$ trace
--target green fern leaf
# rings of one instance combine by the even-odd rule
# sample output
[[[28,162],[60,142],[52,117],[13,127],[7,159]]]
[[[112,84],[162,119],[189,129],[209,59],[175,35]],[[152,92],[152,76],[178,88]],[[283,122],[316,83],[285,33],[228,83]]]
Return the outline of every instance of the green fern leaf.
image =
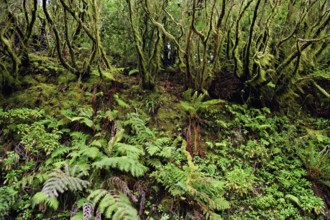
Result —
[[[151,158],[147,160],[146,163],[147,164],[150,166],[154,167],[155,168],[161,167],[162,165],[161,161],[159,159],[153,158]]]
[[[89,127],[93,127],[94,124],[93,121],[87,118],[83,117],[74,117],[70,119],[72,120],[70,121],[79,121],[83,123]]]
[[[137,69],[133,69],[131,70],[130,70],[128,74],[129,76],[139,73],[139,70]]]
[[[162,157],[166,158],[170,158],[173,154],[173,152],[174,148],[172,147],[164,147],[160,153],[159,155]]]
[[[122,171],[129,172],[135,177],[143,176],[148,169],[148,168],[143,165],[139,162],[137,161],[133,158],[126,156],[122,156],[120,157],[104,158],[101,160],[93,163],[93,167],[94,166],[98,168],[109,167],[116,168]]]
[[[59,156],[63,156],[62,155],[67,153],[71,150],[70,149],[69,147],[62,147],[58,148],[52,152],[51,157],[54,158]]]
[[[121,99],[120,99],[118,94],[115,94],[114,97],[115,100],[120,107],[126,108],[130,108],[130,106],[125,102]]]
[[[87,147],[83,149],[78,152],[78,154],[86,156],[86,157],[94,159],[99,156],[103,155],[98,148],[94,147]]]
[[[89,182],[81,179],[79,177],[83,174],[77,174],[79,175],[75,176],[75,170],[76,168],[73,169],[71,175],[68,167],[66,164],[65,168],[65,172],[59,169],[57,169],[53,172],[49,174],[49,178],[44,184],[44,188],[43,186],[42,192],[50,198],[58,196],[58,192],[62,193],[67,190],[73,191],[82,190],[83,188],[87,188],[89,186]]]
[[[56,197],[50,197],[46,194],[42,192],[39,192],[35,194],[32,199],[33,201],[33,205],[40,204],[40,203],[44,203],[55,210],[57,210],[59,206],[59,202]]]
[[[190,88],[184,92],[183,93],[183,99],[187,101],[190,101],[193,93],[193,90]]]
[[[131,157],[138,160],[139,156],[144,155],[144,151],[136,146],[131,145],[122,143],[117,143],[115,146],[116,152],[117,152],[121,155],[123,155]]]
[[[192,114],[196,114],[196,110],[192,104],[188,102],[184,101],[181,101],[180,104],[184,111],[188,112]]]
[[[77,212],[74,216],[69,219],[71,220],[79,220],[83,219],[83,212],[81,211],[79,212]]]
[[[104,213],[108,208],[116,203],[116,201],[112,195],[107,192],[106,191],[107,195],[106,193],[105,195],[99,204],[98,209],[101,213]],[[111,217],[112,215],[112,211],[115,211],[110,209],[111,211],[110,213],[110,210],[107,214],[107,216]]]
[[[220,211],[222,210],[229,209],[230,207],[230,202],[229,202],[222,197],[218,197],[220,198],[215,198],[213,199],[215,203],[215,209]]]
[[[296,203],[295,204],[299,206],[300,205],[300,201],[299,200],[296,196],[290,194],[286,194],[288,195],[285,195],[285,198],[292,202]]]
[[[121,141],[123,137],[124,133],[124,129],[121,129],[121,130],[117,132],[115,136],[111,138],[111,139],[108,143],[108,152],[111,153],[115,145]]]
[[[149,155],[152,156],[156,154],[156,153],[160,151],[160,147],[151,143],[146,143],[146,149]]]
[[[88,199],[92,201],[95,208],[99,208],[97,209],[108,218],[115,220],[121,220],[125,219],[130,220],[135,220],[139,219],[139,217],[136,210],[131,204],[127,196],[120,192],[115,191],[113,190],[109,192],[109,191],[103,189],[99,189],[92,192],[88,197]]]
[[[207,101],[201,102],[200,107],[202,109],[206,109],[214,105],[216,105],[224,102],[223,100],[215,99],[211,99],[213,100],[209,100]]]
[[[131,191],[128,186],[127,183],[122,180],[118,177],[112,177],[107,181],[110,185],[114,185],[117,189],[124,193],[127,197],[129,197],[132,202],[137,203],[138,201],[138,200],[135,196]]]
[[[18,192],[9,187],[0,187],[0,219],[4,218],[7,213],[13,204],[14,204],[17,193]]]

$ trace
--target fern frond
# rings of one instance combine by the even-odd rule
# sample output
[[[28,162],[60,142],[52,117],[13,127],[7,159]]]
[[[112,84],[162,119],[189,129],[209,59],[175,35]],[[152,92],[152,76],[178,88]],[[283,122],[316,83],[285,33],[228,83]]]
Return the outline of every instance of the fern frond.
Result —
[[[85,117],[74,117],[70,119],[72,120],[70,121],[77,121],[81,122],[87,126],[91,128],[92,127],[94,126],[94,122],[90,119]]]
[[[160,153],[159,152],[159,156],[166,158],[170,158],[173,154],[173,151],[176,149],[173,147],[164,147]]]
[[[296,205],[300,206],[300,203],[299,198],[298,198],[295,196],[290,194],[286,194],[288,195],[285,195],[285,198],[290,201],[295,203]]]
[[[111,185],[113,185],[122,192],[128,197],[130,198],[132,202],[137,203],[138,201],[138,200],[131,191],[128,187],[126,183],[127,182],[122,181],[119,177],[111,177],[107,182]]]
[[[192,114],[196,114],[196,110],[194,106],[189,102],[185,101],[181,101],[180,104],[183,110]]]
[[[86,144],[86,143],[90,136],[88,134],[81,132],[72,132],[71,134],[70,132],[70,136],[74,139],[73,140],[72,144],[74,145],[78,145],[82,143],[82,144]]]
[[[136,137],[134,137],[134,140],[141,144],[143,144],[148,141],[150,140],[154,140],[155,138],[155,134],[152,130],[147,127],[145,121],[143,121],[137,113],[130,113],[128,116],[129,119],[124,122],[124,125],[130,125],[135,133],[136,133]]]
[[[188,175],[189,174],[178,168],[172,164],[167,164],[158,170],[152,173],[151,177],[152,176],[156,177],[157,181],[158,181],[174,196],[178,195],[182,195],[186,193],[187,189],[185,185],[185,182],[187,178]]]
[[[61,169],[57,169],[53,172],[49,174],[49,179],[45,182],[43,187],[42,192],[43,193],[49,197],[57,197],[59,192],[62,193],[67,190],[74,191],[80,191],[89,186],[89,182],[84,180],[80,179],[81,173],[77,175],[75,175],[76,166],[72,169],[71,174],[69,168],[66,164],[65,168],[65,172],[64,173]]]
[[[69,219],[71,220],[79,220],[83,219],[83,212],[81,211],[77,212],[76,214]]]
[[[53,151],[51,155],[52,158],[55,158],[64,154],[68,153],[70,150],[70,149],[71,148],[67,147],[61,146],[63,147],[60,147]]]
[[[155,158],[151,158],[147,160],[146,160],[145,164],[146,162],[146,164],[155,168],[163,166],[162,165],[162,164],[160,160]]]
[[[183,92],[183,99],[187,101],[190,101],[193,93],[193,91],[190,87],[189,89]]]
[[[79,151],[78,153],[89,158],[95,159],[96,157],[101,156],[103,155],[97,147],[85,147],[85,148]]]
[[[93,204],[88,203],[84,203],[83,206],[83,220],[88,220],[92,219],[94,211],[94,209],[92,205]]]
[[[33,202],[34,206],[36,204],[44,203],[48,206],[54,209],[55,210],[57,210],[59,205],[59,202],[56,197],[50,197],[44,193],[42,192],[37,192],[33,197]]]
[[[0,219],[4,219],[4,218],[7,214],[13,203],[15,202],[15,198],[17,194],[17,192],[13,189],[9,187],[0,187]]]
[[[108,152],[111,153],[115,145],[121,141],[123,137],[124,133],[124,129],[122,129],[118,131],[115,136],[111,138],[111,139],[108,143]]]
[[[117,143],[115,146],[116,152],[117,152],[121,155],[123,155],[131,157],[135,159],[137,159],[141,156],[145,154],[144,153],[143,149],[139,148],[138,144],[137,146],[135,146],[131,145],[122,143]]]
[[[130,107],[126,102],[121,99],[120,99],[118,94],[115,94],[114,97],[115,100],[120,107],[126,108],[130,108]]]
[[[129,200],[125,194],[113,190],[109,192],[109,191],[103,189],[99,189],[92,192],[88,197],[89,200],[91,200],[95,208],[97,208],[100,212],[100,213],[104,214],[106,218],[110,218],[114,220],[120,220],[124,219],[131,220],[135,220],[140,219],[136,210],[131,204]]]
[[[149,155],[152,156],[159,152],[160,150],[160,146],[156,145],[152,143],[148,142],[147,144],[146,142],[146,149]]]
[[[143,165],[138,161],[133,158],[126,156],[122,156],[120,157],[104,158],[101,160],[93,163],[93,167],[94,166],[98,168],[110,167],[118,169],[122,171],[129,172],[135,177],[143,176],[148,169],[148,168]]]
[[[224,102],[223,100],[217,99],[214,99],[206,101],[200,103],[199,108],[200,109],[206,109],[211,107],[211,106],[219,104]]]
[[[223,100],[219,100],[213,99],[214,100],[203,101],[204,97],[208,95],[207,91],[203,91],[203,93],[198,94],[197,90],[192,96],[191,93],[192,92],[185,93],[188,91],[184,92],[184,96],[186,101],[181,101],[180,104],[183,110],[187,112],[191,115],[197,115],[200,111],[205,110],[209,108],[214,105],[224,102]],[[190,94],[190,97],[188,97],[188,94]]]
[[[213,198],[213,199],[215,203],[215,210],[222,210],[229,209],[230,207],[230,202],[227,201],[227,199],[226,201],[224,197],[220,197],[218,198]]]
[[[318,151],[315,147],[314,145],[310,144],[304,149],[297,153],[300,158],[304,163],[308,171],[309,177],[312,179],[328,185],[330,180],[330,155],[328,152],[328,147],[324,147],[323,151]]]

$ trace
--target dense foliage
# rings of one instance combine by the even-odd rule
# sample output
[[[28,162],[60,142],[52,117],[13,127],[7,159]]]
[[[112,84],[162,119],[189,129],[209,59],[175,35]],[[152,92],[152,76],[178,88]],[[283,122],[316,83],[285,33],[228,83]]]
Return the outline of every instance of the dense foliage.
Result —
[[[0,4],[0,219],[151,219],[330,219],[330,100],[329,75],[330,2],[326,0],[210,0],[125,0],[3,0]]]

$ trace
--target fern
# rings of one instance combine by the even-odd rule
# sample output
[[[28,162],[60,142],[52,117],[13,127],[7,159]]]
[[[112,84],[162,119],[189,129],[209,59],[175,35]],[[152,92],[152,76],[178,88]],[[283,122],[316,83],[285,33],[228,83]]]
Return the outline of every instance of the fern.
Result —
[[[163,137],[161,138],[156,138],[154,141],[152,140],[146,143],[145,142],[146,149],[149,155],[151,156],[160,154],[160,156],[166,157],[170,154],[172,154],[172,147],[166,147],[171,143],[172,139],[167,137]]]
[[[187,189],[184,183],[186,181],[188,174],[171,163],[169,163],[158,170],[152,173],[151,176],[156,178],[156,180],[162,184],[171,194],[172,196],[183,195],[187,192]]]
[[[183,98],[186,100],[180,102],[182,108],[191,115],[195,115],[197,116],[200,111],[207,109],[214,105],[216,105],[223,102],[222,100],[218,100],[214,99],[213,100],[203,101],[203,99],[209,94],[205,91],[199,95],[197,91],[194,92],[194,94],[192,89],[189,89],[183,93]]]
[[[72,122],[77,121],[82,123],[91,128],[95,126],[93,120],[92,121],[93,113],[93,109],[90,107],[86,108],[82,108],[78,109],[79,111],[78,115],[74,115],[74,113],[73,112],[69,112],[73,114],[72,115],[65,113],[67,112],[62,112],[62,114]]]
[[[115,145],[121,141],[123,137],[124,133],[124,129],[121,129],[121,130],[117,132],[115,136],[111,138],[111,139],[108,143],[108,155],[109,153],[109,156],[112,151]]]
[[[86,157],[94,159],[99,156],[102,156],[103,155],[97,147],[94,147],[86,146],[80,150],[77,153],[76,151],[76,156],[78,156],[78,158],[81,154],[82,155]]]
[[[186,149],[186,143],[187,142],[183,141],[182,146],[182,151],[188,160],[188,164],[181,169],[170,163],[153,172],[151,176],[155,177],[157,181],[161,183],[171,194],[173,196],[186,196],[190,198],[196,202],[207,218],[215,218],[216,215],[214,211],[228,209],[230,205],[228,201],[225,200],[223,196],[224,192],[224,187],[225,183],[209,177],[204,176],[204,174],[198,170],[198,166],[193,163],[192,158],[188,151]]]
[[[151,140],[154,140],[155,138],[155,134],[152,130],[147,127],[145,121],[143,121],[137,113],[130,113],[128,116],[129,119],[124,122],[124,125],[130,125],[134,132],[135,132],[136,136],[132,137],[134,138],[133,142],[138,142],[139,144],[143,144]]]
[[[91,200],[95,208],[96,208],[107,218],[115,220],[135,220],[139,219],[139,217],[136,210],[131,204],[128,198],[123,193],[116,191],[113,190],[109,191],[103,189],[100,189],[93,191],[88,197],[89,200]]]
[[[84,175],[84,173],[80,173],[76,176],[77,166],[73,166],[75,167],[70,171],[68,166],[66,165],[64,171],[57,169],[53,172],[49,174],[50,178],[46,181],[42,190],[42,192],[48,196],[49,197],[57,197],[59,192],[63,193],[63,192],[67,190],[74,191],[80,191],[89,186],[89,182],[81,179],[79,178]]]
[[[90,137],[91,136],[87,134],[82,132],[74,132],[70,133],[70,135],[73,139],[72,143],[73,145],[86,144],[87,141]]]
[[[313,180],[318,181],[329,187],[330,187],[330,155],[328,151],[328,147],[326,145],[322,151],[318,152],[312,144],[309,144],[307,148],[299,152],[298,154],[301,159],[304,163],[308,171],[309,177]]]
[[[135,203],[139,201],[137,199],[128,187],[126,183],[118,177],[113,177],[109,179],[108,182],[111,185],[113,185],[122,192],[128,197],[129,197],[131,201]]]
[[[160,150],[160,146],[149,142],[147,143],[146,144],[146,149],[149,155],[152,156],[159,152]]]
[[[92,205],[93,204],[88,203],[84,203],[83,206],[83,220],[88,220],[92,219],[94,211],[94,209]]]
[[[191,170],[189,167],[184,167],[183,170],[176,167],[172,164],[168,164],[161,169],[153,173],[152,176],[156,177],[156,180],[160,182],[170,192],[172,196],[188,196],[194,200],[200,207],[203,211],[206,216],[213,215],[215,210],[224,210],[229,208],[230,203],[224,199],[223,195],[224,191],[224,182],[219,181],[208,177],[204,177],[200,172]]]
[[[153,131],[147,127],[145,122],[141,119],[139,115],[135,113],[133,113],[129,115],[129,120],[125,121],[125,125],[129,125],[131,126],[133,130],[135,135],[132,135],[128,138],[129,142],[141,145],[145,148],[147,153],[151,156],[159,156],[165,158],[170,158],[173,154],[173,147],[168,145],[171,145],[172,139],[167,137],[163,137],[159,138],[156,137],[156,132]],[[139,154],[143,155],[145,153],[142,153],[143,149],[141,149],[141,153]],[[146,161],[148,163],[149,161],[150,160]]]
[[[101,160],[93,163],[93,166],[100,168],[109,167],[116,168],[120,170],[125,172],[129,172],[135,177],[143,176],[146,172],[149,169],[134,158],[126,156],[122,156],[120,157],[104,158]]]
[[[130,108],[130,107],[126,102],[121,99],[120,99],[118,94],[115,94],[114,97],[115,100],[120,107],[126,108]]]
[[[108,144],[108,154],[109,156],[111,152],[113,152],[120,155],[127,156],[137,159],[140,157],[138,156],[144,155],[144,150],[138,145],[132,145],[119,142],[122,140],[124,134],[124,130],[122,129],[113,137],[111,139]]]
[[[59,204],[56,198],[60,195],[58,194],[63,192],[68,190],[73,191],[81,191],[89,186],[89,182],[79,178],[85,174],[83,173],[76,174],[77,168],[75,165],[71,172],[67,164],[64,168],[64,172],[60,169],[56,169],[48,175],[49,178],[44,184],[42,191],[36,194],[33,198],[34,203],[37,204],[44,202],[54,209],[57,209]]]
[[[5,217],[8,213],[8,212],[13,203],[14,204],[17,193],[15,190],[9,187],[0,187],[0,219],[5,219]]]
[[[117,152],[121,155],[126,155],[133,158],[137,159],[141,156],[144,155],[144,150],[140,148],[139,149],[139,145],[136,146],[122,143],[118,143],[116,146],[116,152]]]
[[[298,198],[295,196],[290,194],[286,194],[288,195],[285,195],[285,198],[290,201],[294,203],[299,206],[300,206],[300,203],[299,198]]]
[[[0,124],[9,124],[7,125],[13,124],[17,125],[19,123],[27,123],[35,121],[44,117],[45,113],[45,111],[41,109],[31,109],[25,108],[11,109],[7,111],[3,111],[2,107],[1,109],[0,107]]]

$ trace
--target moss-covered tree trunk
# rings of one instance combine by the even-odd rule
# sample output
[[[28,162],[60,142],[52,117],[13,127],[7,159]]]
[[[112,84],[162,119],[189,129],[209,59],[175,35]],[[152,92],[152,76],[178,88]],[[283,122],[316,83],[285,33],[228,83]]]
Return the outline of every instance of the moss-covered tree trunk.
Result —
[[[143,52],[141,35],[139,34],[138,27],[136,22],[136,18],[137,18],[133,8],[132,9],[132,4],[131,0],[127,0],[129,12],[129,18],[131,26],[131,29],[133,33],[134,42],[138,58],[139,70],[139,71],[141,75],[142,83],[141,81],[142,87],[143,89],[152,90],[156,87],[155,86],[154,78],[151,72],[148,70],[147,65],[147,61],[144,52]]]

